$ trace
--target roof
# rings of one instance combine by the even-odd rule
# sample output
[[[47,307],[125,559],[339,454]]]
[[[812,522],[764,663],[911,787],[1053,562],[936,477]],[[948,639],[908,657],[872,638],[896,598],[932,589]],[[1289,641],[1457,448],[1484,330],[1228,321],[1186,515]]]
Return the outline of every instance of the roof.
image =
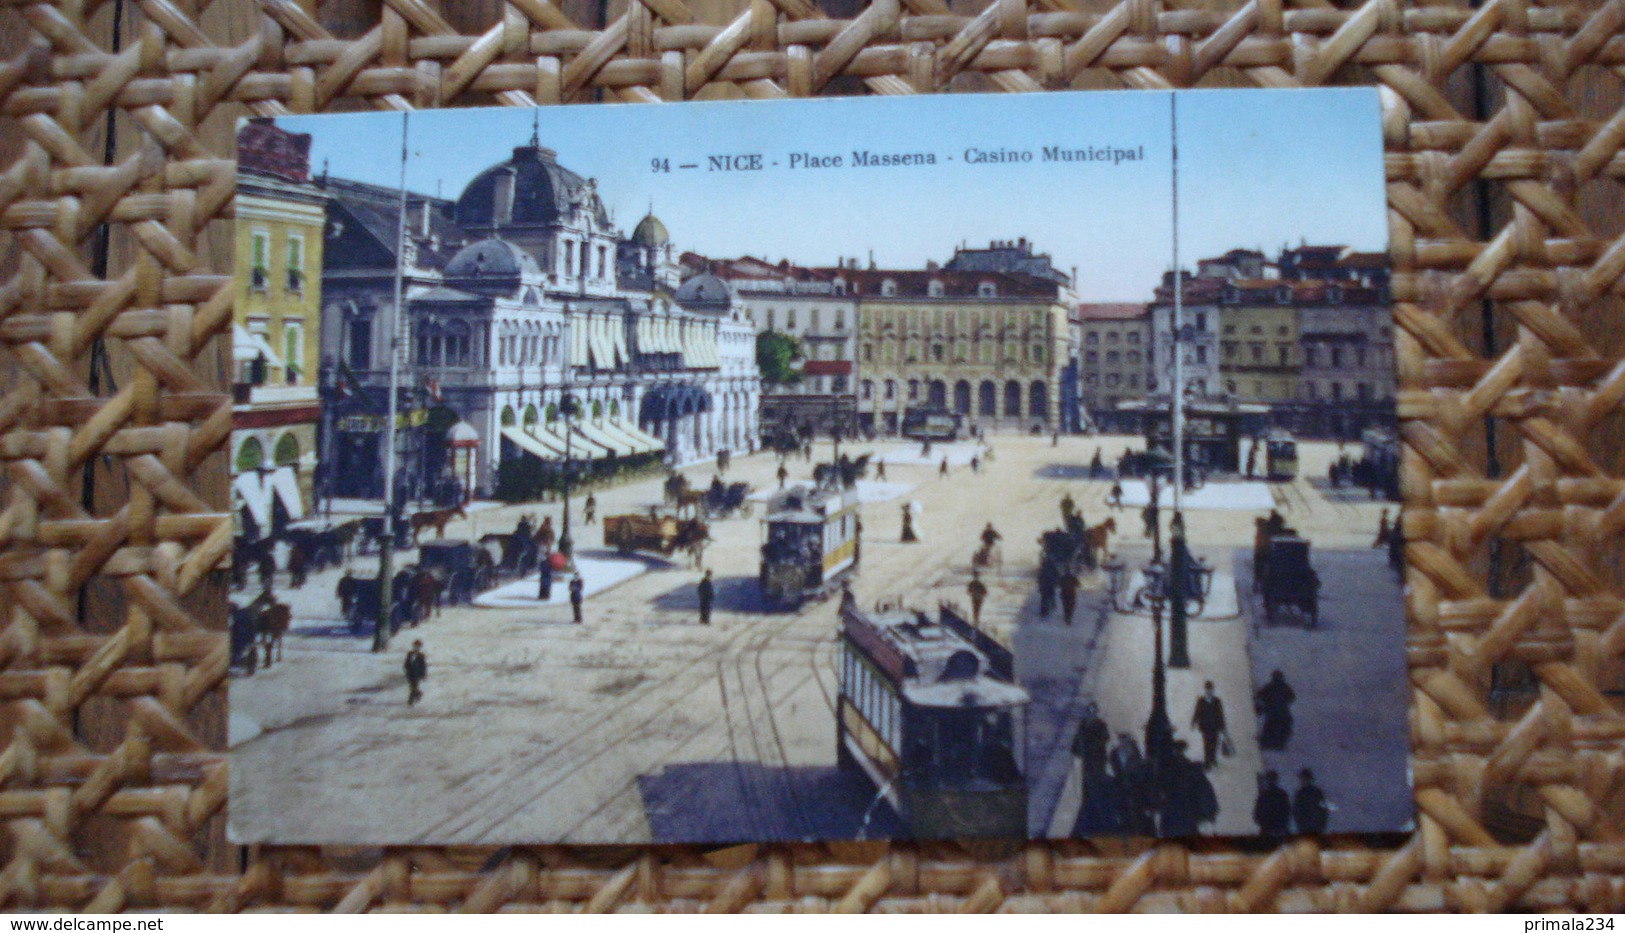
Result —
[[[1111,320],[1130,320],[1144,317],[1148,307],[1142,303],[1080,303],[1077,307],[1077,319],[1084,321]]]
[[[650,212],[634,228],[630,240],[638,245],[648,247],[663,247],[670,242],[669,232],[664,224]]]
[[[594,212],[600,227],[609,227],[607,212],[596,193],[596,183],[558,164],[554,150],[533,143],[513,148],[511,158],[481,171],[465,188],[456,203],[455,217],[458,223],[471,229],[500,227],[508,225],[545,225],[558,222],[581,204]],[[497,182],[501,176],[512,176],[514,184],[510,216],[499,221],[495,214]]]
[[[417,302],[482,302],[488,299],[472,293],[449,287],[436,285],[412,296],[412,301]]]
[[[448,278],[461,277],[497,277],[530,276],[539,277],[543,274],[534,259],[520,247],[498,237],[489,237],[468,245],[458,252],[445,267],[444,273]]]
[[[845,280],[850,294],[866,298],[908,298],[929,297],[931,282],[940,282],[943,289],[942,297],[977,298],[983,282],[995,285],[996,298],[1059,298],[1061,283],[1028,275],[997,272],[963,271],[946,269],[922,270],[838,269],[826,270]],[[884,283],[890,280],[896,289],[895,295],[882,295]]]

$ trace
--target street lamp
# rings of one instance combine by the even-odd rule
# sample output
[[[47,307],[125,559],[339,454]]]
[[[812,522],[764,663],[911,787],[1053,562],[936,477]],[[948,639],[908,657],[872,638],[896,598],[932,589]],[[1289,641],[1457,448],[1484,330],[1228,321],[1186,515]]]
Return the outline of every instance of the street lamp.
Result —
[[[561,532],[558,542],[558,550],[565,558],[565,569],[573,572],[573,540],[571,534],[571,511],[570,500],[573,465],[573,426],[571,420],[580,410],[580,403],[573,394],[566,393],[562,396],[559,409],[565,424],[565,439],[566,445],[563,478],[563,506]]]
[[[1163,655],[1162,614],[1170,595],[1169,572],[1159,556],[1140,569],[1145,585],[1132,593],[1128,592],[1129,581],[1126,565],[1114,555],[1101,565],[1106,575],[1107,595],[1111,608],[1125,615],[1149,606],[1154,632],[1154,654],[1152,674],[1152,707],[1144,729],[1145,747],[1155,783],[1165,772],[1165,765],[1173,750],[1174,729],[1167,710],[1166,671]]]

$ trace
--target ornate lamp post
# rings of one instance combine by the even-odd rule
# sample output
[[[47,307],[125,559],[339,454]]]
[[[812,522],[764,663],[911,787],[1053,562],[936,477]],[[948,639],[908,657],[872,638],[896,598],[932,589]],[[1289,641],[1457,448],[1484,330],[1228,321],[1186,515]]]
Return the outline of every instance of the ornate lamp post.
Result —
[[[559,408],[565,424],[565,437],[566,445],[563,482],[563,506],[561,532],[558,542],[558,551],[565,558],[565,570],[573,572],[573,540],[571,534],[571,508],[570,499],[573,468],[573,451],[572,442],[573,426],[571,420],[580,411],[580,404],[574,395],[567,392],[562,396]]]

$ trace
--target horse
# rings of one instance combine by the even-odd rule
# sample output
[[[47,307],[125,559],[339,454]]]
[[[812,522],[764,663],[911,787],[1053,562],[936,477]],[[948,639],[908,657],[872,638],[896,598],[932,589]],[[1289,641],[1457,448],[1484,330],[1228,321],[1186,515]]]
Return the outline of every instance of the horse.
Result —
[[[1116,532],[1115,518],[1109,517],[1099,525],[1086,528],[1083,534],[1081,544],[1081,551],[1088,555],[1090,563],[1094,566],[1098,564],[1099,557],[1103,557],[1107,551],[1109,540],[1109,535]]]
[[[702,516],[706,498],[706,491],[697,489],[689,489],[685,487],[677,496],[675,500],[675,512],[680,515],[686,509],[691,507],[696,518]]]
[[[446,588],[446,582],[436,570],[427,568],[418,571],[413,578],[410,598],[414,623],[428,620],[433,615],[437,615],[442,596]]]
[[[445,533],[445,526],[454,518],[467,518],[466,513],[460,505],[447,508],[416,512],[411,515],[410,526],[414,541],[418,538],[422,530],[431,527],[435,529],[437,538],[443,538]]]
[[[291,608],[286,604],[278,601],[267,591],[248,604],[245,609],[251,616],[255,638],[264,647],[264,667],[270,667],[274,660],[282,660],[282,639],[291,626]]]
[[[704,522],[694,519],[681,524],[673,540],[673,550],[687,553],[692,567],[696,569],[702,567],[704,550],[711,539],[707,526]]]
[[[556,540],[556,536],[552,522],[551,516],[545,516],[531,539],[540,552],[546,552],[551,550]]]
[[[664,501],[669,504],[680,502],[682,494],[689,490],[689,483],[686,477],[673,471],[663,485]]]

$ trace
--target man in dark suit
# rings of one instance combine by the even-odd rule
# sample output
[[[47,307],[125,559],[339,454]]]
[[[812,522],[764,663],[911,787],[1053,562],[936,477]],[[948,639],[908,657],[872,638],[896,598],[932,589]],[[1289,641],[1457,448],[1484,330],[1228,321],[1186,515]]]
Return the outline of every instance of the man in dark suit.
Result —
[[[574,624],[582,624],[583,620],[584,583],[581,576],[578,572],[570,581],[568,588]]]
[[[404,661],[403,668],[409,687],[408,706],[414,705],[422,698],[421,682],[427,678],[427,663],[426,656],[422,649],[423,644],[422,640],[415,640]]]
[[[708,569],[698,585],[699,615],[701,624],[709,625],[715,594],[712,571]]]

